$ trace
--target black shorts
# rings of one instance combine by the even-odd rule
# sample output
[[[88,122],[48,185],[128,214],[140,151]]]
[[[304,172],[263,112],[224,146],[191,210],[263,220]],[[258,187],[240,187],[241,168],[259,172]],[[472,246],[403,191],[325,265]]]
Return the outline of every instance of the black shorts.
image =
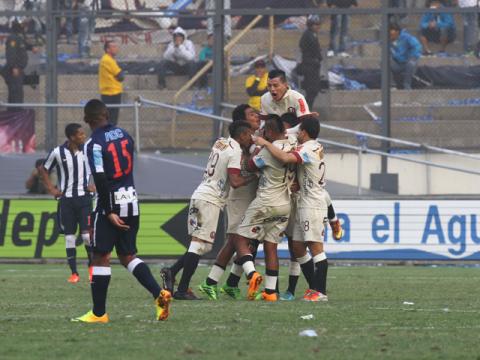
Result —
[[[115,248],[118,255],[133,255],[137,253],[136,242],[136,238],[139,228],[139,216],[134,216],[122,218],[125,223],[131,227],[127,232],[116,228],[104,214],[94,211],[91,218],[92,222],[92,236],[93,252],[100,253],[110,253]]]
[[[89,228],[89,219],[92,209],[92,197],[88,195],[85,196],[70,198],[63,197],[59,200],[57,213],[59,226],[60,226],[61,232],[67,235],[74,235],[77,231],[77,225],[79,226],[82,233],[88,232]]]

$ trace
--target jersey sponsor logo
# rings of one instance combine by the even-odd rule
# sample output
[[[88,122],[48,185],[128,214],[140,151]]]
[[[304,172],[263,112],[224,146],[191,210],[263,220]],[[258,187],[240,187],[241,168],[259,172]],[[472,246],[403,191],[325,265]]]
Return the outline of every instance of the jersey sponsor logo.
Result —
[[[270,223],[274,222],[283,223],[288,221],[288,217],[282,216],[275,216],[263,220],[263,223]]]
[[[300,108],[300,112],[303,113],[307,110],[306,109],[305,103],[303,99],[300,99],[298,100]]]
[[[121,129],[113,129],[113,130],[106,132],[105,133],[105,140],[106,142],[110,142],[115,140],[120,139],[124,137],[124,135]]]
[[[124,189],[119,189],[118,191],[114,192],[114,196],[115,204],[119,205],[123,205],[131,203],[138,199],[135,190],[132,188],[130,188],[126,190]]]

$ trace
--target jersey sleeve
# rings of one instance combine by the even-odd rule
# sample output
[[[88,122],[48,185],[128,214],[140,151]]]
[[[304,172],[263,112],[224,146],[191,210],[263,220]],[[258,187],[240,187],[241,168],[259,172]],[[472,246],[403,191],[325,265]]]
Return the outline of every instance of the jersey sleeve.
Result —
[[[297,117],[300,117],[311,113],[310,112],[307,102],[303,96],[299,96],[297,100],[295,105],[296,109],[296,113]]]
[[[251,159],[252,164],[258,169],[261,169],[267,166],[269,161],[270,155],[270,153],[264,147],[260,152]]]
[[[58,148],[56,148],[52,150],[47,157],[43,165],[47,172],[50,172],[57,164],[56,149]]]
[[[240,172],[241,168],[241,158],[242,154],[241,150],[235,151],[237,150],[233,150],[230,155],[229,158],[227,166],[227,169],[238,169]]]
[[[93,140],[87,145],[87,162],[90,174],[105,173],[103,157],[102,146],[98,143]]]
[[[302,164],[308,164],[312,162],[312,157],[310,153],[307,148],[303,147],[299,148],[298,148],[294,151],[292,153],[297,159],[297,163]]]

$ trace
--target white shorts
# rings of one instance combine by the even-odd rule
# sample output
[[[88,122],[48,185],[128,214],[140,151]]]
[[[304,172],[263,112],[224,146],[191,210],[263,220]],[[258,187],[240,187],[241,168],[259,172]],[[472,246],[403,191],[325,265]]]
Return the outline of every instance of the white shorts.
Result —
[[[191,199],[188,216],[188,234],[206,242],[212,243],[214,242],[221,208],[205,200]]]
[[[228,222],[227,230],[226,234],[232,234],[236,233],[237,229],[243,218],[251,202],[251,199],[235,199],[231,200],[229,199],[226,203],[226,210]]]
[[[293,234],[293,241],[314,242],[324,242],[324,222],[327,217],[327,208],[326,207],[322,208],[298,208],[297,211],[295,224]]]
[[[277,206],[266,206],[256,199],[252,201],[245,213],[245,216],[238,228],[236,233],[246,238],[277,243],[281,242],[281,235],[285,230],[287,225],[290,212],[290,204],[288,204]]]

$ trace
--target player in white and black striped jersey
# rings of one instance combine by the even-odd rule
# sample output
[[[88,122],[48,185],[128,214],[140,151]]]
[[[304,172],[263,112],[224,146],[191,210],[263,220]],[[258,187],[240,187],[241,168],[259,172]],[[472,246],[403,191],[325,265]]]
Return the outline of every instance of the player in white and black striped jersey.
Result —
[[[85,156],[83,149],[86,135],[80,124],[73,123],[66,125],[65,132],[67,139],[65,143],[54,148],[49,154],[41,170],[41,174],[49,192],[59,201],[57,214],[60,227],[65,236],[67,259],[72,273],[68,281],[75,284],[79,279],[76,263],[76,239],[77,227],[80,228],[81,236],[88,254],[90,270],[90,249],[89,218],[92,207],[92,199],[91,192],[95,191],[94,186],[89,186],[90,171],[86,165]],[[48,174],[54,167],[57,171],[58,181],[57,187],[51,183]]]

